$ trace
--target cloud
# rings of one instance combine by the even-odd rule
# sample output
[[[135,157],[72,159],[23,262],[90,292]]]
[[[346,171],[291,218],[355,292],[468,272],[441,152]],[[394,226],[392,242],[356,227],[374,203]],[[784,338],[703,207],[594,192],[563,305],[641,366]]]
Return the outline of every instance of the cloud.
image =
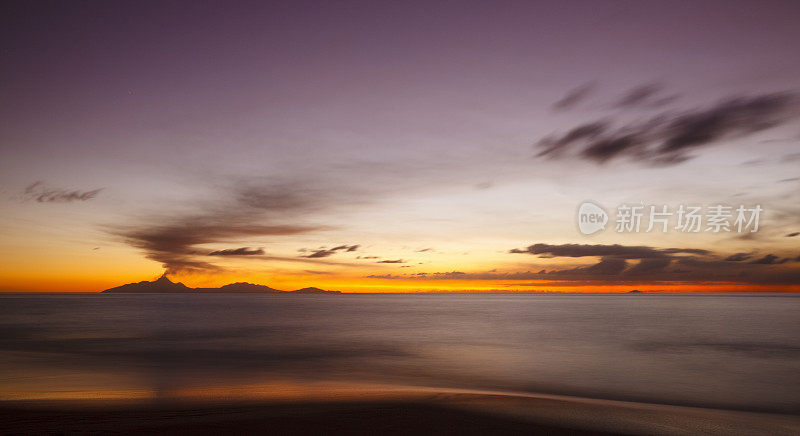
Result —
[[[501,272],[495,269],[483,272],[452,271],[397,274],[376,274],[365,277],[379,279],[431,280],[480,280],[493,281],[504,280],[513,281],[532,280],[531,285],[571,286],[646,283],[654,284],[733,283],[754,285],[795,284],[800,280],[800,268],[788,265],[793,261],[800,262],[800,256],[796,259],[787,257],[781,258],[774,254],[768,254],[756,260],[744,262],[752,258],[752,253],[719,254],[705,249],[689,248],[662,248],[646,246],[629,246],[617,244],[551,244],[537,243],[522,249],[511,249],[509,253],[533,255],[540,259],[555,258],[572,259],[595,258],[593,262],[581,265],[562,265],[554,268],[552,264],[533,264],[529,270]]]
[[[262,248],[254,249],[247,247],[243,247],[235,249],[226,249],[214,251],[207,254],[210,256],[238,256],[259,255],[263,255],[264,251]]]
[[[341,246],[334,247],[330,249],[323,249],[313,250],[311,254],[300,257],[311,258],[321,258],[328,257],[334,254],[339,251],[352,252],[356,251],[361,245],[339,245]],[[301,249],[301,251],[309,251],[305,249]]]
[[[579,267],[563,271],[557,271],[556,273],[586,274],[593,275],[617,275],[623,272],[627,267],[626,259],[622,258],[608,257],[602,257],[599,262],[593,265],[585,267]]]
[[[566,110],[574,107],[585,99],[594,92],[596,85],[593,81],[582,85],[571,90],[559,100],[553,104],[552,108],[555,110]]]
[[[208,252],[200,247],[207,244],[222,244],[245,239],[274,238],[310,233],[329,228],[325,225],[301,223],[303,217],[326,206],[340,200],[327,193],[308,189],[299,184],[276,184],[235,181],[231,184],[217,187],[222,191],[213,196],[213,201],[195,204],[194,210],[175,212],[166,211],[143,218],[138,224],[109,226],[108,231],[130,245],[143,251],[147,258],[161,263],[167,273],[187,273],[217,271],[222,269],[206,260]]]
[[[462,277],[463,276],[467,274],[465,272],[457,271],[452,271],[450,272],[436,272],[432,273],[432,275],[441,277],[454,278]]]
[[[576,282],[613,282],[636,281],[661,282],[711,282],[715,281],[760,284],[776,283],[785,284],[792,284],[800,280],[800,270],[796,269],[765,270],[764,268],[779,268],[779,265],[789,262],[789,258],[781,258],[771,253],[745,264],[741,264],[753,256],[748,253],[738,253],[725,256],[720,256],[707,250],[690,248],[660,248],[641,246],[571,244],[554,245],[548,244],[535,244],[523,249],[512,249],[509,253],[520,253],[536,255],[542,258],[560,257],[568,258],[596,257],[600,259],[593,264],[547,271],[543,270],[537,274],[539,279],[548,278]],[[463,278],[490,279],[492,274],[469,274]],[[512,274],[493,275],[496,278],[513,279]],[[528,271],[525,276],[532,275]]]
[[[619,158],[625,158],[654,165],[674,165],[692,158],[691,151],[712,145],[724,139],[736,139],[781,125],[797,117],[798,99],[791,91],[753,96],[728,98],[710,107],[690,110],[682,112],[661,114],[639,122],[613,128],[608,120],[600,120],[580,125],[562,134],[545,137],[537,142],[537,146],[543,150],[537,155],[559,158],[567,155],[600,163]],[[645,95],[641,90],[637,96]]]
[[[378,261],[375,263],[392,264],[406,263],[406,261],[402,259],[396,259],[394,260],[386,260]]]
[[[664,258],[649,258],[641,259],[640,262],[628,269],[627,273],[631,275],[656,273],[665,269],[671,264],[672,260],[671,258],[666,257]]]
[[[748,262],[752,264],[769,265],[780,264],[789,261],[789,259],[781,259],[777,256],[772,254],[768,254],[763,257],[759,259]]]
[[[219,268],[208,262],[200,260],[196,257],[200,253],[196,246],[204,244],[221,243],[234,239],[273,236],[299,235],[316,229],[312,227],[291,225],[259,225],[247,219],[229,220],[219,217],[202,216],[204,217],[180,217],[167,224],[146,226],[119,230],[118,234],[122,236],[130,245],[143,250],[147,258],[161,262],[167,273],[196,272],[203,270],[219,270]]]
[[[572,269],[552,272],[556,274],[616,276],[624,272],[630,275],[645,274],[663,270],[669,266],[677,254],[708,255],[709,251],[693,248],[656,248],[644,246],[607,245],[571,244],[554,245],[548,244],[535,244],[523,249],[514,248],[508,253],[537,255],[544,258],[561,257],[600,257],[600,261],[593,265],[576,267]],[[640,260],[629,269],[628,260]]]
[[[520,254],[520,253],[536,255],[543,257],[576,257],[599,256],[626,259],[668,258],[675,254],[697,254],[702,255],[709,254],[709,251],[700,249],[687,249],[673,248],[661,249],[645,246],[625,246],[617,244],[609,245],[571,244],[554,245],[538,243],[523,249],[510,249],[510,253]]]
[[[49,188],[45,186],[43,182],[37,181],[26,187],[22,196],[24,200],[33,200],[42,203],[63,203],[92,200],[104,189],[102,188],[84,191]]]
[[[572,129],[560,137],[550,137],[539,141],[538,145],[545,148],[537,156],[557,155],[566,150],[568,146],[579,141],[590,140],[597,137],[608,129],[608,122],[604,121],[597,121],[580,125]]]
[[[787,234],[786,237],[794,237],[800,235],[800,232],[794,232]]]
[[[665,85],[658,83],[649,83],[633,88],[623,95],[614,105],[616,108],[632,108],[643,107],[652,108],[665,105],[677,99],[678,95],[671,95],[665,96],[662,92]]]
[[[741,262],[747,260],[752,257],[752,254],[748,253],[736,253],[732,255],[731,255],[726,258],[725,257],[725,261],[736,262]]]

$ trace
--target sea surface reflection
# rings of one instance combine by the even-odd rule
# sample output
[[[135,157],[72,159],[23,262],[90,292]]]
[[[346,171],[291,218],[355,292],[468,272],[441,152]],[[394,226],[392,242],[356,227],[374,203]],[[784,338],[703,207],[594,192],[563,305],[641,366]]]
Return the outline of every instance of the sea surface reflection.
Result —
[[[177,392],[208,389],[225,393],[226,387],[289,383],[367,383],[561,394],[636,401],[799,413],[800,405],[800,297],[785,294],[659,295],[538,294],[238,295],[6,294],[0,296],[0,399],[90,396],[98,392],[144,393],[167,397]]]

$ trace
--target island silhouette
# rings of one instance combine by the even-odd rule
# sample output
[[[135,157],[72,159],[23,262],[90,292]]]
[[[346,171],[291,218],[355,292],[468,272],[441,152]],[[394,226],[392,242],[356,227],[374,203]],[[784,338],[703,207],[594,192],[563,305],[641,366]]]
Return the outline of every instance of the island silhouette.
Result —
[[[331,291],[313,287],[308,287],[292,291],[284,291],[272,288],[268,286],[241,282],[232,283],[218,287],[204,288],[191,288],[179,282],[172,282],[165,273],[161,277],[154,281],[143,281],[136,283],[131,283],[107,289],[101,293],[261,293],[284,294],[338,294],[342,291]]]

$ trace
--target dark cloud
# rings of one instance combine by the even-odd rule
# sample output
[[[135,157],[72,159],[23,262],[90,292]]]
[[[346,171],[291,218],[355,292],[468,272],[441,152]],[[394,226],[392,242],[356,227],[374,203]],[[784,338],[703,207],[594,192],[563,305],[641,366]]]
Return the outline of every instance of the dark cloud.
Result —
[[[643,107],[652,108],[665,105],[677,99],[678,95],[663,95],[664,85],[660,83],[650,83],[635,87],[623,95],[614,105],[616,108],[638,108]]]
[[[239,256],[258,255],[262,255],[265,253],[262,248],[254,249],[247,247],[242,247],[235,249],[226,249],[214,251],[209,253],[208,255],[213,256]]]
[[[211,202],[196,204],[194,212],[163,213],[150,216],[137,225],[109,227],[109,231],[132,246],[143,250],[147,258],[161,263],[167,273],[198,272],[221,269],[199,256],[209,254],[200,247],[207,244],[222,244],[244,239],[271,238],[308,233],[329,228],[323,225],[303,224],[301,218],[337,200],[328,193],[308,189],[299,184],[284,184],[276,185],[248,180],[217,188],[221,190]]]
[[[36,181],[24,189],[22,197],[26,200],[31,200],[42,203],[64,203],[90,200],[96,197],[104,188],[100,188],[86,191],[75,190],[57,189],[46,187],[42,181]]]
[[[672,263],[672,258],[647,258],[645,259],[641,259],[639,263],[631,267],[626,273],[633,275],[640,274],[649,274],[661,271],[668,267]]]
[[[691,159],[690,151],[714,144],[723,139],[736,139],[777,126],[797,117],[798,99],[794,93],[784,92],[746,97],[729,98],[711,107],[670,114],[662,114],[641,122],[611,129],[609,121],[602,120],[584,124],[560,135],[545,137],[536,144],[542,149],[540,156],[560,157],[570,152],[575,156],[600,163],[619,158],[629,158],[635,161],[658,165],[672,165]]]
[[[589,82],[571,90],[559,100],[553,104],[552,108],[555,110],[566,110],[574,107],[583,101],[594,92],[596,85],[594,82]]]
[[[768,254],[763,257],[752,261],[748,263],[754,264],[767,265],[781,264],[790,260],[788,258],[781,259],[777,256],[772,254]]]
[[[611,245],[568,244],[556,245],[538,243],[523,249],[513,249],[508,252],[513,253],[520,253],[538,255],[542,257],[585,257],[589,256],[604,257],[611,257],[625,259],[668,258],[675,254],[692,254],[705,255],[710,253],[706,250],[698,249],[687,249],[673,248],[661,249],[645,246],[625,246],[617,244]]]
[[[607,130],[609,124],[604,121],[598,121],[581,125],[576,127],[559,137],[549,137],[544,139],[539,142],[539,146],[544,147],[543,151],[539,152],[538,156],[557,155],[566,150],[572,144],[580,141],[591,140]]]
[[[764,130],[775,126],[788,119],[786,111],[796,102],[796,96],[792,93],[776,93],[752,97],[744,97],[728,99],[709,109],[691,112],[679,116],[667,124],[666,130],[667,135],[661,148],[663,152],[673,152],[710,143],[717,140],[736,135],[744,135]]]
[[[143,250],[147,258],[160,262],[168,273],[195,272],[202,270],[218,270],[219,268],[196,257],[200,253],[196,246],[204,244],[221,243],[234,239],[274,236],[282,236],[306,233],[316,229],[312,227],[287,225],[258,225],[249,220],[240,220],[236,222],[219,218],[212,220],[207,216],[193,218],[183,217],[174,219],[172,223],[117,230],[130,245]]]
[[[300,257],[311,258],[321,258],[328,257],[334,254],[339,251],[352,252],[356,251],[361,245],[342,245],[334,247],[330,249],[323,249],[313,250],[311,254]],[[300,250],[304,252],[310,250],[302,249]]]
[[[726,256],[719,256],[707,250],[688,248],[658,248],[641,246],[562,244],[564,245],[535,244],[523,249],[514,249],[509,252],[536,255],[543,258],[554,257],[570,258],[599,257],[597,262],[590,265],[546,271],[542,270],[534,277],[530,272],[522,273],[488,274],[467,274],[463,279],[507,279],[546,278],[576,282],[589,282],[593,281],[608,282],[642,281],[655,282],[712,282],[716,281],[760,284],[792,284],[800,279],[800,269],[767,270],[763,268],[777,268],[791,259],[769,254],[745,264],[741,264],[753,256],[748,253],[738,253]]]
[[[377,263],[393,264],[406,263],[406,261],[401,259],[397,259],[393,260],[384,260],[376,262]]]
[[[794,232],[787,234],[786,237],[794,237],[800,235],[800,232]]]
[[[569,270],[561,271],[561,273],[576,274],[585,273],[591,275],[617,275],[623,272],[627,267],[627,263],[624,258],[608,257],[602,257],[599,262],[593,265],[585,267],[579,267]]]
[[[779,257],[770,253],[757,260],[745,263],[753,255],[749,253],[721,255],[703,249],[687,248],[660,248],[644,246],[569,244],[534,244],[525,249],[514,249],[509,252],[537,255],[541,258],[577,258],[594,257],[596,261],[587,265],[571,266],[547,269],[537,264],[529,271],[501,272],[495,270],[480,272],[451,271],[447,272],[371,275],[367,278],[425,280],[507,280],[511,281],[530,280],[537,281],[533,285],[569,286],[644,283],[710,283],[717,282],[751,284],[796,284],[800,279],[800,269],[787,265],[792,259]],[[800,255],[796,260],[800,263]]]
[[[391,275],[374,275],[367,278],[395,279],[442,280],[450,279],[467,280],[507,280],[511,281],[534,280],[533,286],[576,286],[648,283],[654,284],[697,283],[712,283],[716,282],[750,284],[757,290],[757,285],[779,284],[792,285],[800,281],[800,268],[783,265],[791,261],[800,262],[800,255],[796,259],[780,258],[774,255],[767,255],[757,261],[746,263],[739,261],[732,262],[726,259],[746,259],[747,254],[739,253],[727,256],[720,256],[705,250],[687,249],[657,249],[650,247],[629,247],[609,245],[591,249],[591,256],[601,252],[614,253],[600,257],[596,262],[588,265],[550,269],[536,268],[532,271],[500,272],[494,270],[483,272],[466,272],[458,271]],[[574,248],[566,244],[570,251],[562,253],[568,258],[582,258],[584,253],[573,252]],[[527,249],[515,251],[527,253]]]

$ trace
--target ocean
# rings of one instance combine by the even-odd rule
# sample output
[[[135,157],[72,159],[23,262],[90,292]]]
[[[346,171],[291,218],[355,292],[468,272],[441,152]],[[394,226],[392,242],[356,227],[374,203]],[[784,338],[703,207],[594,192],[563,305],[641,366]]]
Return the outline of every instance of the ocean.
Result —
[[[177,392],[258,384],[302,382],[368,383],[389,385],[554,394],[643,402],[800,414],[800,295],[784,294],[351,294],[329,295],[218,294],[185,295],[169,294],[53,294],[0,294],[0,399],[78,397],[111,392],[142,392],[167,397]]]

